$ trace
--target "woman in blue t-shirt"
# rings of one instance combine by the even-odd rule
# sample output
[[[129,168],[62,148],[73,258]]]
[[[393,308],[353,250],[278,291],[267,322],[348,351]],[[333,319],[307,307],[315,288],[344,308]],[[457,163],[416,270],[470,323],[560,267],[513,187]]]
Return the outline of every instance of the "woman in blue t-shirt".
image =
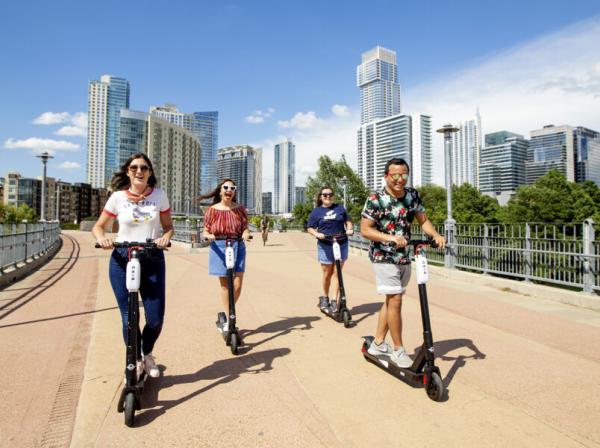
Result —
[[[317,238],[318,259],[323,272],[322,281],[323,296],[319,296],[319,307],[324,308],[329,307],[329,293],[332,276],[334,272],[335,264],[332,242],[326,236],[337,234],[353,235],[353,227],[346,210],[342,205],[333,202],[333,189],[329,187],[322,187],[319,192],[317,198],[317,206],[311,213],[308,219],[307,228],[308,233]],[[340,264],[342,267],[348,255],[348,241],[345,236],[341,239],[337,238],[341,251],[342,259]],[[334,297],[338,298],[339,288],[336,280],[334,288]]]

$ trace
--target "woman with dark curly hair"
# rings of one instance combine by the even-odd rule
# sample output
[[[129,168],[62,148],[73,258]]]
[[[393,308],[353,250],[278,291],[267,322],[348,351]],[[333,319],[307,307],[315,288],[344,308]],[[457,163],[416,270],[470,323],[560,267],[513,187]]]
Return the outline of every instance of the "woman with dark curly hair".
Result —
[[[174,233],[168,198],[164,191],[156,187],[157,182],[150,159],[143,152],[131,155],[112,179],[112,193],[107,202],[101,215],[92,230],[98,244],[105,250],[113,249],[109,266],[109,277],[121,314],[124,340],[126,344],[126,331],[128,319],[128,291],[126,287],[126,267],[128,260],[128,248],[113,248],[113,240],[105,235],[105,228],[114,219],[118,220],[119,226],[116,242],[144,242],[150,238],[161,248],[167,247]],[[149,376],[156,378],[161,374],[151,353],[163,327],[165,308],[165,262],[162,250],[157,250],[150,255],[141,259],[141,276],[140,295],[142,299],[145,313],[146,323],[140,337],[141,342],[138,365],[138,375],[144,368]]]

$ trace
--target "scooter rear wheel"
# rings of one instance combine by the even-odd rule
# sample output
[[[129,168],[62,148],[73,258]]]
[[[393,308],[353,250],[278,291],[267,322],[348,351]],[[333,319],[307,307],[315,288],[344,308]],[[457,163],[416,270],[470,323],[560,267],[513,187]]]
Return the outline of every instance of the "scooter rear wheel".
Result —
[[[230,335],[230,345],[231,353],[235,355],[237,355],[240,341],[239,335],[235,332]]]
[[[130,392],[126,394],[124,404],[124,416],[125,426],[132,427],[134,423],[135,409],[135,396],[134,392]]]
[[[429,398],[437,402],[441,401],[444,395],[445,389],[444,385],[441,378],[437,372],[432,372],[430,378],[428,378],[428,382],[426,387],[426,391]]]

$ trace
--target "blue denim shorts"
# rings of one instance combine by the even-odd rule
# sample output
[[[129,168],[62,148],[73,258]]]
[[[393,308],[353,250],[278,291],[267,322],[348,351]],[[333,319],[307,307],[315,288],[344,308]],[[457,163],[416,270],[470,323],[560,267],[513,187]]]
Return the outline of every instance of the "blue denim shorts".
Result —
[[[226,277],[227,275],[227,269],[225,263],[225,240],[218,240],[211,243],[209,249],[209,275],[213,276]],[[235,260],[234,272],[245,272],[246,247],[244,242],[234,241],[233,245]]]
[[[335,261],[333,253],[333,245],[329,245],[325,244],[317,243],[317,250],[318,259],[319,263],[328,265],[329,264],[333,264]],[[340,244],[340,249],[342,260],[340,261],[346,261],[348,257],[348,241]]]

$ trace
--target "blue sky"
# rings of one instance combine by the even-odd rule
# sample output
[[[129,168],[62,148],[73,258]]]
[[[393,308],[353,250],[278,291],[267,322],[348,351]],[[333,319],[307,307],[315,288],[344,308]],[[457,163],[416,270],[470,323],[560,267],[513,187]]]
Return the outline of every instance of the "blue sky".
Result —
[[[434,115],[434,123],[470,119],[479,105],[485,133],[501,129],[497,126],[524,133],[550,122],[557,124],[585,125],[600,130],[600,2],[596,0],[572,0],[567,3],[532,0],[493,2],[484,1],[428,2],[385,1],[244,1],[170,1],[38,1],[28,2],[3,2],[0,13],[0,176],[14,170],[31,177],[41,174],[41,165],[32,152],[46,144],[57,149],[48,174],[72,182],[85,180],[86,144],[81,113],[87,110],[87,83],[105,73],[123,77],[131,82],[131,108],[144,111],[167,102],[177,104],[182,112],[218,110],[220,114],[219,146],[247,143],[264,147],[264,191],[272,184],[272,144],[287,136],[297,142],[298,185],[315,169],[319,154],[344,155],[355,164],[354,130],[358,122],[359,92],[355,84],[355,72],[361,53],[379,44],[397,52],[404,112],[421,111]],[[525,100],[531,106],[524,115],[515,114]],[[51,111],[54,121],[38,118]]]

